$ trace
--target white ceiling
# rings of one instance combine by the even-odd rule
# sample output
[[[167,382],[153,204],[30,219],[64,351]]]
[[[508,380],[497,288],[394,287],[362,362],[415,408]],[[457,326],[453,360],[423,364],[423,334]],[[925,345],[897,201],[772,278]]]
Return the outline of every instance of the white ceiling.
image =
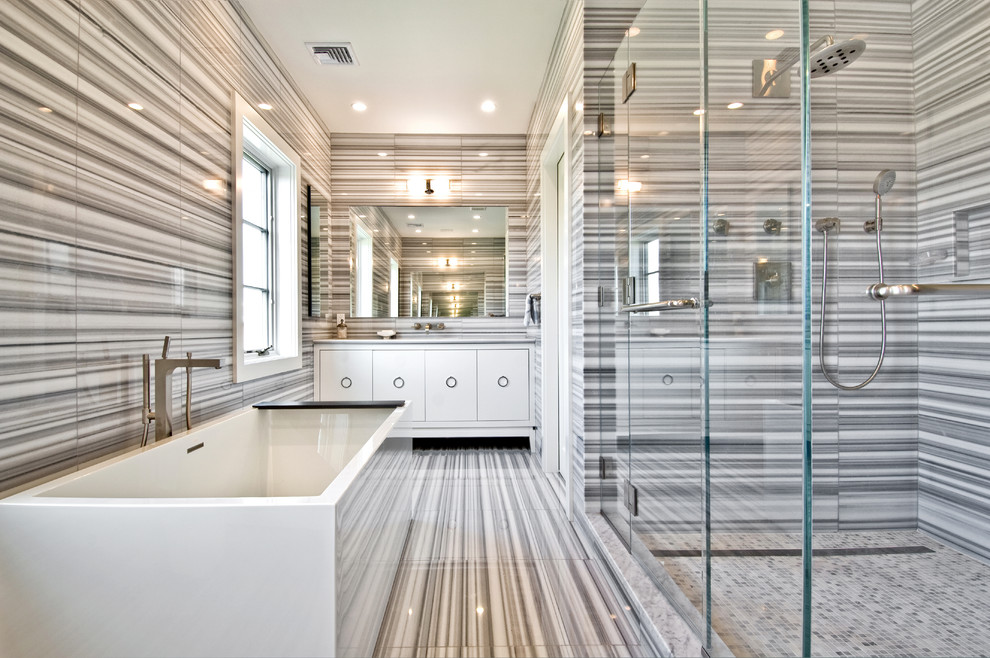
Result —
[[[382,208],[396,232],[403,238],[441,239],[506,238],[507,208],[498,206],[480,207],[431,207],[425,206],[409,207],[394,206]],[[416,227],[420,229],[420,233],[415,232]]]
[[[238,0],[289,74],[322,118],[330,132],[483,134],[488,133],[525,133],[547,65],[551,48],[567,0],[279,0]],[[318,65],[304,43],[351,41],[359,65],[355,67]],[[488,98],[497,104],[496,112],[484,113],[479,107]],[[369,108],[361,114],[350,107],[354,101],[363,101]]]

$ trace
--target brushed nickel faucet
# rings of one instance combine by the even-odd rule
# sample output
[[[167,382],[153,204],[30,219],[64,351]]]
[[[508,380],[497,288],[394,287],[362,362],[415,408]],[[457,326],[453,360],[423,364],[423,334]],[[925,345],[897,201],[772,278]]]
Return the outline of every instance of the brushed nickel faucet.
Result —
[[[172,411],[171,407],[172,387],[172,373],[178,368],[185,368],[187,377],[185,410],[187,429],[191,427],[191,369],[197,367],[221,368],[220,359],[193,359],[191,352],[186,352],[185,358],[168,358],[170,337],[165,335],[161,359],[155,359],[155,407],[153,412],[150,407],[150,355],[144,355],[143,360],[144,388],[144,406],[143,411],[145,428],[142,439],[142,447],[147,444],[150,422],[155,420],[155,441],[172,436]]]

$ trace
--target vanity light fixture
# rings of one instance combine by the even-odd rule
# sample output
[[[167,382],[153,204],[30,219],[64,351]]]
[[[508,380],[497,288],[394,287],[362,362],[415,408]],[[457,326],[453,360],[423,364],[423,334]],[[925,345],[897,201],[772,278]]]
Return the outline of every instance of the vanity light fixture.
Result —
[[[412,196],[416,196],[425,195],[429,197],[440,198],[444,198],[448,196],[451,188],[451,182],[449,178],[437,177],[430,176],[430,178],[422,177],[410,177],[406,182],[406,191]]]
[[[443,267],[447,267],[456,268],[457,264],[457,258],[444,258],[442,257],[437,259],[437,266],[442,268]]]

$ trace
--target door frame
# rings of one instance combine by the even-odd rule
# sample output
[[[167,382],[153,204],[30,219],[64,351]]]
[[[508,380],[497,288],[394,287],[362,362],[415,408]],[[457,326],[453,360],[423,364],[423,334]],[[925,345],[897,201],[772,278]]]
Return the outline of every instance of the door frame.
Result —
[[[569,101],[565,98],[559,109],[541,153],[541,278],[543,286],[541,332],[543,360],[542,365],[542,421],[543,433],[542,460],[544,472],[550,474],[559,473],[563,480],[565,507],[570,518],[573,513],[571,465],[573,455],[571,394],[572,390],[571,289],[571,260],[570,249],[571,225],[570,199],[571,195],[570,164],[571,159],[568,124]],[[558,207],[557,190],[557,165],[563,157],[563,208]],[[562,451],[564,464],[559,463]]]

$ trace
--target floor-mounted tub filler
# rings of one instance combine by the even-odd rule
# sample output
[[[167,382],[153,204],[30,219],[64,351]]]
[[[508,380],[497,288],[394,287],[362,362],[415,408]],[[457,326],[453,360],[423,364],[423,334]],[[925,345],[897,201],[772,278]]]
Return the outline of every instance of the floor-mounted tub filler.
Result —
[[[406,407],[402,402],[383,403],[278,403],[257,405],[168,440],[0,500],[0,656],[367,656],[373,651],[411,517],[410,439],[397,435],[396,424]]]

